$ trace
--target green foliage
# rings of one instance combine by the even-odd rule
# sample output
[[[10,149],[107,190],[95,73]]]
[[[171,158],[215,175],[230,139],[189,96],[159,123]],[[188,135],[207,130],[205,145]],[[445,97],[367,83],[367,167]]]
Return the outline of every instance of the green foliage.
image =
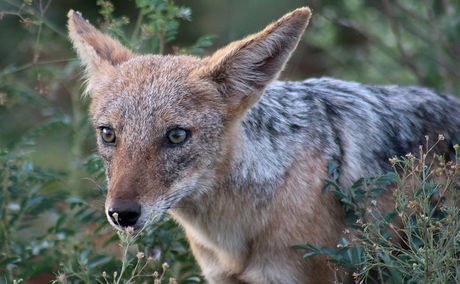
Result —
[[[74,59],[50,60],[43,58],[52,58],[53,48],[70,50],[67,37],[58,30],[46,16],[49,5],[40,1],[8,1],[9,5],[18,11],[15,15],[27,24],[26,31],[35,36],[29,48],[33,58],[23,65],[9,66],[0,71],[0,117],[12,119],[16,116],[19,123],[25,117],[39,117],[39,121],[29,121],[12,126],[3,119],[0,146],[0,283],[8,283],[45,278],[58,283],[131,283],[146,281],[157,283],[201,283],[202,279],[182,231],[170,218],[166,217],[138,233],[122,232],[115,233],[109,226],[104,213],[102,200],[105,192],[103,163],[94,153],[94,147],[89,137],[92,132],[86,113],[86,103],[80,99],[81,83],[77,79],[80,67]],[[99,0],[97,4],[102,18],[100,22],[103,29],[131,46],[160,53],[176,35],[180,19],[190,20],[191,14],[189,9],[177,6],[173,2],[165,0],[149,1],[135,1],[139,14],[134,31],[129,38],[126,31],[129,21],[128,17],[114,15],[115,8],[111,2]],[[68,157],[61,157],[64,164],[48,164],[48,168],[37,165],[36,160],[46,165],[48,160],[55,160],[51,149],[51,156],[40,156],[40,145],[43,141],[68,145]],[[190,48],[183,48],[192,52],[201,52],[200,48],[211,45],[211,38],[203,38]],[[54,42],[52,46],[44,48],[44,42]],[[57,93],[67,98],[56,98]],[[83,201],[97,199],[94,203]],[[18,132],[14,127],[24,129]],[[64,105],[59,100],[67,100]]]
[[[420,147],[420,153],[416,156],[409,154],[402,158],[394,158],[390,159],[394,166],[394,172],[380,177],[360,179],[349,187],[342,187],[333,179],[329,180],[326,188],[339,198],[345,209],[349,227],[345,232],[345,237],[340,240],[336,248],[318,246],[310,244],[294,246],[307,251],[303,258],[313,257],[320,254],[327,255],[330,261],[351,271],[357,283],[456,283],[460,277],[460,218],[460,209],[458,205],[460,201],[460,160],[457,153],[452,161],[446,162],[443,157],[434,154],[433,148],[444,138],[440,135],[440,140],[430,147]],[[379,198],[388,193],[388,186],[395,187],[393,195],[395,202],[394,208],[387,208],[379,205]]]
[[[142,44],[138,41],[149,41],[150,45],[149,50],[160,54],[164,53],[165,44],[171,41],[176,37],[179,24],[178,20],[180,19],[190,21],[191,19],[191,10],[188,8],[176,6],[173,1],[147,0],[136,0],[136,5],[141,8],[137,20],[135,30],[133,34],[133,40],[138,33],[139,26],[141,30],[139,38],[135,46],[139,49],[142,48]],[[143,18],[147,18],[149,20],[147,24],[140,24]]]
[[[460,42],[460,20],[457,12],[460,8],[460,2],[456,1],[418,0],[386,0],[382,1],[372,0],[350,0],[344,1],[322,0],[313,0],[311,4],[315,12],[308,38],[309,43],[323,51],[326,63],[334,74],[342,78],[380,84],[386,83],[413,84],[428,86],[446,92],[460,96],[460,73],[455,64],[460,61],[458,49]]]
[[[173,221],[167,218],[135,235],[125,232],[119,232],[117,236],[108,226],[102,207],[97,209],[93,206],[63,191],[52,193],[48,192],[51,187],[63,187],[67,176],[63,173],[56,173],[38,168],[27,159],[27,155],[1,151],[0,156],[1,203],[0,244],[0,283],[10,283],[14,280],[29,279],[36,275],[44,274],[50,276],[50,272],[56,272],[57,283],[93,283],[97,281],[104,283],[131,283],[140,279],[157,279],[166,281],[172,277],[176,278],[179,283],[198,283],[202,280],[184,237]],[[95,175],[100,175],[101,167],[100,161],[91,157],[85,164]],[[117,260],[118,238],[120,242],[122,258]],[[171,267],[168,271],[165,266]]]

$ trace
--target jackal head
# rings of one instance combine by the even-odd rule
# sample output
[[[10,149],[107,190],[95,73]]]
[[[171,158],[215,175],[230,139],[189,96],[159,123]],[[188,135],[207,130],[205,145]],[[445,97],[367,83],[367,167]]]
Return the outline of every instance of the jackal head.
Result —
[[[68,27],[71,40],[86,69],[87,90],[91,98],[90,114],[96,133],[99,152],[105,163],[108,182],[108,192],[106,200],[106,212],[111,223],[118,227],[142,227],[151,217],[160,215],[165,211],[172,208],[182,200],[197,200],[218,186],[219,180],[228,170],[228,163],[238,139],[239,122],[246,112],[261,96],[267,84],[278,76],[298,42],[310,18],[310,9],[301,7],[268,26],[262,31],[235,42],[216,52],[210,57],[143,55],[135,54],[116,40],[100,32],[77,12],[68,12]]]

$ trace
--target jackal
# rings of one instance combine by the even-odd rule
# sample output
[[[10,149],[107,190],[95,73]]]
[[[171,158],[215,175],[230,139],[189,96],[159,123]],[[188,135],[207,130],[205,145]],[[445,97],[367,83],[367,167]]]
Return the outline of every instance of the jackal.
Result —
[[[230,44],[208,57],[144,55],[135,54],[114,39],[98,31],[77,12],[70,11],[68,26],[71,39],[86,69],[88,91],[92,100],[90,111],[97,137],[99,152],[105,162],[108,185],[106,208],[108,219],[114,226],[140,228],[153,216],[159,216],[167,211],[183,226],[194,254],[209,283],[331,283],[335,281],[335,273],[324,258],[302,259],[302,252],[292,249],[293,245],[307,242],[319,245],[335,245],[344,229],[344,213],[338,201],[330,193],[321,193],[330,160],[340,163],[340,183],[346,185],[363,176],[382,174],[391,169],[388,158],[415,151],[426,135],[437,137],[440,133],[446,137],[445,153],[454,132],[460,130],[460,100],[424,88],[393,86],[374,86],[328,78],[312,79],[297,82],[275,81],[295,48],[312,14],[308,8],[300,8],[289,13],[260,32]]]

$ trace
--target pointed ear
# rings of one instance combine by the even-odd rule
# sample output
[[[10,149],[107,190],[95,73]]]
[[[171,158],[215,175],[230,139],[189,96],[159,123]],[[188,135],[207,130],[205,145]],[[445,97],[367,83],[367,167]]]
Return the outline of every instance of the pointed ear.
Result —
[[[91,89],[91,82],[93,77],[96,77],[110,70],[115,66],[135,56],[130,50],[125,47],[118,41],[107,35],[100,32],[85,19],[84,19],[80,13],[70,10],[68,14],[68,27],[69,35],[74,47],[83,63],[86,69],[89,80],[88,89]]]
[[[311,13],[310,9],[305,7],[297,9],[266,27],[263,31],[249,36],[242,40],[231,43],[226,47],[217,51],[210,57],[205,59],[206,66],[197,71],[200,77],[209,79],[217,84],[219,90],[224,96],[228,98],[230,104],[239,104],[240,107],[247,108],[257,101],[261,95],[264,88],[279,75],[296,46],[308,23]]]

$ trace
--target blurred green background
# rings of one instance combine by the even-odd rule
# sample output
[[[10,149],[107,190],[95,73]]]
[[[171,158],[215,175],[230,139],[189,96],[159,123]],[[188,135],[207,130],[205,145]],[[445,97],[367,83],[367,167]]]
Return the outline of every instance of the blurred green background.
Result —
[[[435,88],[441,91],[459,95],[460,21],[458,12],[460,7],[459,1],[374,1],[350,0],[346,1],[316,0],[307,1],[295,0],[276,1],[272,0],[180,0],[174,2],[179,6],[188,6],[191,10],[191,21],[179,18],[179,27],[174,39],[165,46],[165,53],[175,53],[178,47],[191,46],[200,36],[209,35],[214,37],[213,44],[198,55],[206,55],[232,41],[259,30],[285,13],[298,7],[309,6],[313,9],[313,16],[304,36],[281,78],[295,80],[318,76],[330,76],[374,84],[417,84]],[[104,20],[98,11],[102,8],[95,0],[35,1],[1,0],[0,32],[1,36],[0,53],[0,91],[4,101],[0,108],[0,146],[10,147],[27,131],[46,120],[50,110],[33,102],[42,96],[52,106],[70,117],[75,116],[71,93],[81,91],[81,71],[72,64],[76,59],[66,35],[66,14],[69,9],[81,11],[94,25],[103,24]],[[31,156],[42,165],[59,169],[69,165],[68,161],[72,159],[71,133],[62,129],[48,133],[36,143],[41,147]],[[129,17],[129,24],[122,27],[128,34],[133,30],[138,12],[134,1],[112,1],[114,9],[113,17]],[[93,152],[95,148],[89,133],[85,133],[85,153]],[[151,52],[146,47],[139,52]],[[34,13],[28,15],[30,8]]]
[[[299,6],[310,6],[314,12],[311,22],[280,79],[299,80],[311,77],[330,76],[372,84],[412,84],[421,85],[460,97],[460,1],[452,0],[308,0],[179,0],[175,1],[159,0],[0,0],[0,185],[0,220],[0,283],[21,278],[32,278],[51,271],[72,271],[74,264],[63,265],[63,258],[71,260],[75,257],[88,278],[74,277],[86,282],[94,271],[101,272],[114,262],[115,257],[100,258],[101,251],[90,250],[91,234],[80,235],[81,228],[97,225],[101,232],[114,233],[106,227],[103,214],[104,182],[102,165],[96,155],[95,140],[87,118],[88,100],[80,98],[83,90],[82,70],[66,35],[66,15],[69,9],[78,10],[95,25],[114,36],[139,53],[191,54],[204,57],[227,43],[263,29],[267,24]],[[163,249],[162,261],[172,261],[184,265],[174,266],[171,273],[185,283],[198,273],[180,231],[170,222],[166,221],[155,236],[157,246]],[[70,238],[78,245],[69,249],[66,244]],[[52,245],[68,254],[63,255],[51,250]],[[142,249],[151,249],[145,240]],[[173,232],[177,238],[168,238]]]

